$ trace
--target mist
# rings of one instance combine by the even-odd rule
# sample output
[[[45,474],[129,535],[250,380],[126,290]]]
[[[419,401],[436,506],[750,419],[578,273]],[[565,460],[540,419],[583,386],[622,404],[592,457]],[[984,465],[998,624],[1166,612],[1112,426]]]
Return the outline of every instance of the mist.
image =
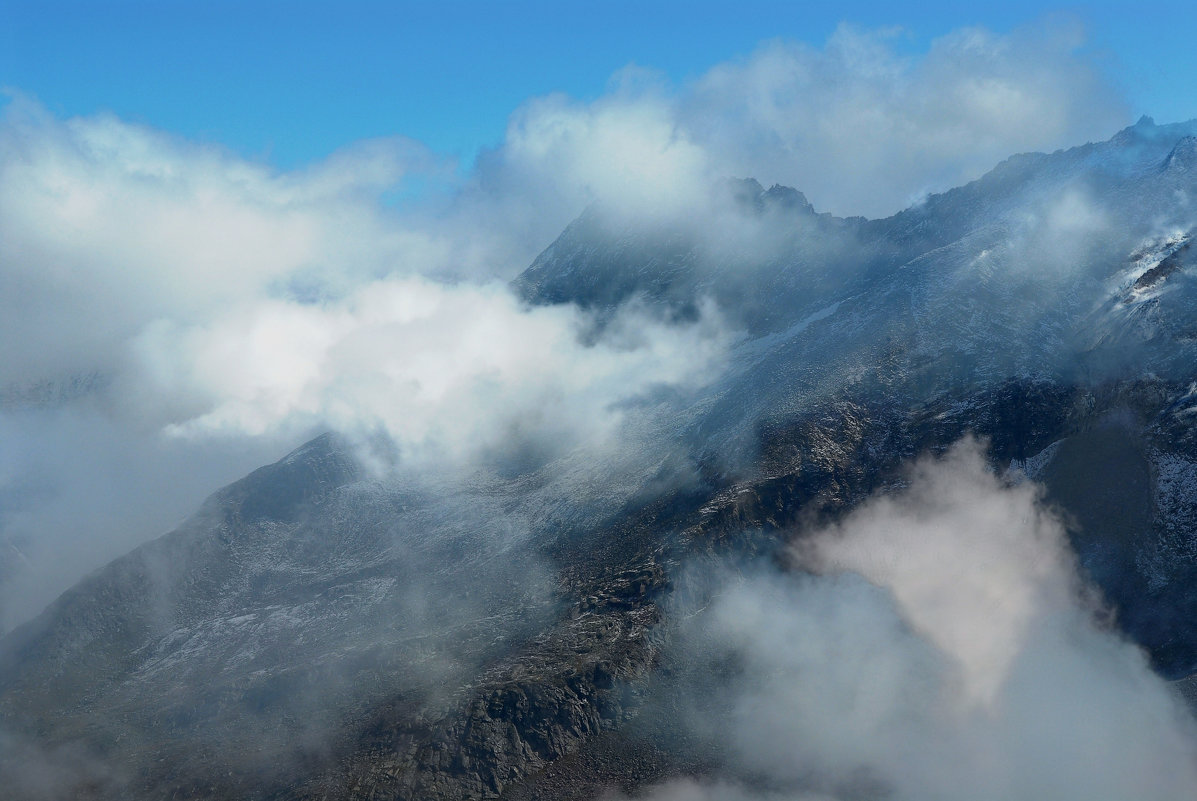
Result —
[[[1152,671],[1143,652],[1116,633],[1097,593],[1079,577],[1061,521],[1043,502],[1041,489],[1029,480],[1012,483],[987,466],[984,443],[966,438],[939,457],[925,457],[907,468],[902,484],[870,499],[829,528],[796,532],[786,572],[764,567],[721,577],[706,585],[709,603],[683,617],[676,645],[682,658],[694,663],[687,728],[728,756],[730,773],[743,778],[721,787],[692,781],[660,787],[643,797],[674,801],[720,798],[771,799],[1126,799],[1184,799],[1197,792],[1197,727],[1179,695]]]
[[[527,308],[505,284],[591,203],[643,222],[683,223],[723,247],[716,255],[766,259],[770,233],[716,199],[710,188],[747,175],[795,185],[821,210],[870,215],[890,213],[930,191],[975,176],[1012,151],[1056,147],[1109,132],[1124,116],[1123,104],[1085,54],[1079,30],[1063,25],[1037,32],[959,31],[933,43],[927,54],[900,54],[901,33],[842,28],[820,49],[776,41],[680,86],[633,66],[613,75],[608,92],[588,103],[558,95],[530,99],[512,112],[504,140],[482,154],[470,171],[402,136],[352,143],[320,162],[289,171],[108,115],[60,120],[31,98],[13,95],[0,118],[0,289],[0,538],[4,543],[3,625],[12,627],[93,567],[177,525],[209,492],[329,428],[366,440],[385,433],[406,463],[463,474],[513,460],[534,465],[589,450],[610,470],[617,453],[645,451],[643,404],[665,392],[692,392],[717,381],[741,332],[734,314],[706,301],[698,318],[680,321],[659,308],[631,304],[597,342],[587,314],[573,308]],[[994,102],[962,105],[938,100],[983,84],[1003,111],[995,126]],[[424,195],[412,189],[424,182],[442,188]]]

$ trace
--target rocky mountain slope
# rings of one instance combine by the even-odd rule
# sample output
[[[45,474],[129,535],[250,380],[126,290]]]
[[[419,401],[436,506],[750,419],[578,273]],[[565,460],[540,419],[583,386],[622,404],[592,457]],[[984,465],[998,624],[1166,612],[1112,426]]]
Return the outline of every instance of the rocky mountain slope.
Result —
[[[1055,153],[1014,156],[980,179],[882,221],[818,214],[796,190],[732,181],[700,218],[645,221],[591,207],[514,284],[529,304],[577,303],[606,326],[624,303],[640,304],[667,318],[692,319],[711,303],[739,333],[728,370],[697,394],[654,399],[636,458],[606,464],[576,452],[549,464],[449,479],[362,468],[353,443],[327,435],[215,494],[187,524],[87,577],[38,617],[0,640],[0,774],[18,798],[577,798],[679,775],[721,775],[722,755],[673,731],[682,665],[671,647],[676,611],[687,607],[695,566],[781,559],[779,549],[815,521],[836,519],[872,492],[894,486],[906,461],[972,434],[987,438],[993,466],[1037,479],[1067,516],[1080,563],[1106,596],[1122,629],[1146,649],[1159,673],[1178,680],[1197,671],[1197,339],[1193,196],[1197,191],[1197,123],[1160,127],[1145,119],[1107,141]]]

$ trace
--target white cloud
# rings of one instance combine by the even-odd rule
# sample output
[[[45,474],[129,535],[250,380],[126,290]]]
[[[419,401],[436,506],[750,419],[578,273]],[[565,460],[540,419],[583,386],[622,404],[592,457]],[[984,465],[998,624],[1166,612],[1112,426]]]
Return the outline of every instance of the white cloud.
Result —
[[[660,386],[697,387],[718,375],[730,338],[711,307],[696,324],[669,325],[634,307],[624,311],[596,342],[585,345],[586,319],[574,306],[525,309],[506,287],[498,284],[449,286],[417,277],[369,283],[342,303],[310,306],[270,301],[196,329],[161,325],[147,329],[136,345],[144,371],[134,377],[129,392],[149,390],[151,397],[177,398],[176,410],[195,409],[168,422],[169,434],[200,437],[216,432],[252,435],[324,424],[350,433],[383,429],[395,440],[405,460],[429,464],[458,464],[501,451],[515,440],[529,440],[558,453],[584,444],[597,449],[615,447],[621,413],[619,406]]]
[[[399,156],[389,143],[370,143],[331,157],[327,165],[300,175],[280,175],[217,150],[196,146],[105,116],[59,122],[20,100],[9,109],[0,128],[0,220],[6,233],[0,244],[0,341],[4,341],[0,386],[85,370],[111,370],[127,340],[156,317],[202,321],[223,307],[261,297],[274,283],[315,273],[325,287],[380,271],[399,248],[375,201],[378,164],[386,163],[389,182],[397,178]]]
[[[699,727],[728,747],[741,767],[781,788],[807,788],[845,799],[865,785],[899,801],[947,799],[1185,799],[1197,792],[1197,741],[1193,719],[1136,648],[1094,620],[1092,599],[1076,580],[1061,524],[1043,507],[1034,485],[1006,486],[986,469],[979,444],[965,441],[938,460],[922,460],[909,472],[907,489],[869,501],[833,529],[812,533],[798,556],[826,573],[821,576],[758,575],[734,583],[691,625],[688,640],[696,655],[736,654],[741,670],[729,687],[732,709],[728,720],[699,717]]]
[[[713,178],[709,155],[678,122],[672,102],[657,90],[632,89],[583,105],[557,95],[530,101],[513,114],[501,152],[504,168],[539,186],[559,186],[575,204],[581,199],[599,201],[632,215],[672,215],[692,204],[701,204]]]
[[[805,554],[810,565],[821,571],[851,571],[892,592],[905,621],[952,659],[960,671],[962,700],[970,704],[993,704],[1037,614],[1046,609],[1066,608],[1072,590],[1072,568],[1060,523],[1038,503],[1038,488],[1030,483],[1004,489],[988,470],[976,446],[960,445],[939,462],[919,462],[912,471],[910,488],[900,495],[879,498],[859,509],[841,528],[814,539]]]
[[[435,172],[443,167],[417,146],[399,139],[360,143],[300,172],[282,173],[105,116],[60,122],[26,101],[16,101],[0,122],[0,319],[0,423],[6,456],[0,480],[0,536],[18,546],[21,577],[0,594],[10,624],[91,568],[176,523],[210,491],[328,427],[362,435],[385,431],[397,441],[406,462],[457,469],[477,458],[501,459],[508,449],[543,460],[579,447],[618,451],[630,401],[663,386],[692,387],[716,377],[729,337],[712,307],[695,324],[669,325],[645,309],[625,309],[597,340],[577,308],[525,308],[495,276],[509,275],[546,243],[518,224],[529,211],[502,195],[471,184],[451,208],[394,210],[379,197],[409,170]],[[586,135],[634,153],[637,119],[618,110]],[[598,166],[565,164],[561,168],[602,178]],[[550,225],[563,224],[578,209],[562,205]],[[176,492],[150,492],[173,472]],[[527,186],[549,195],[542,174]]]
[[[0,121],[0,394],[7,453],[24,454],[7,475],[20,476],[36,463],[49,492],[17,494],[13,477],[0,486],[0,498],[21,497],[19,514],[1,509],[5,536],[41,540],[47,555],[83,538],[111,544],[72,550],[100,562],[193,508],[198,482],[154,516],[132,520],[122,536],[87,527],[94,495],[72,465],[130,480],[109,485],[107,497],[141,498],[134,481],[202,451],[212,486],[238,477],[251,453],[263,460],[322,426],[389,429],[410,456],[469,459],[518,440],[562,448],[594,446],[625,426],[629,401],[664,383],[684,388],[715,377],[729,336],[713,308],[696,325],[666,325],[646,310],[630,311],[597,343],[582,344],[577,332],[587,323],[574,309],[522,309],[498,283],[515,275],[589,203],[597,200],[638,220],[684,218],[735,257],[769,239],[753,227],[725,228],[731,218],[707,204],[708,187],[721,178],[746,175],[794,184],[824,209],[871,213],[892,210],[917,193],[972,176],[1013,150],[1053,146],[1108,132],[1121,112],[1069,30],[1001,36],[971,29],[945,37],[923,55],[900,55],[892,33],[842,29],[822,49],[774,42],[679,89],[644,71],[625,69],[605,96],[587,104],[558,96],[532,99],[512,115],[506,139],[463,178],[420,144],[398,138],[357,143],[304,170],[285,172],[104,115],[60,121],[22,98],[9,102]],[[449,195],[388,207],[386,193],[426,177],[450,186]],[[15,411],[10,399],[40,394],[63,397],[74,418],[47,409]],[[59,447],[85,418],[98,427],[70,454]],[[117,464],[111,442],[125,438],[135,465]],[[87,398],[67,399],[81,377],[97,377]]]
[[[1108,136],[1126,121],[1126,109],[1094,63],[1077,54],[1085,41],[1075,25],[1045,25],[1000,36],[979,28],[958,30],[933,42],[927,53],[910,55],[901,52],[901,30],[865,31],[842,25],[822,49],[783,41],[767,43],[745,60],[717,66],[701,79],[682,104],[684,125],[725,171],[792,185],[805,192],[818,209],[844,215],[884,216],[899,210],[929,191],[942,191],[976,178],[1010,154],[1031,150],[1050,150]]]

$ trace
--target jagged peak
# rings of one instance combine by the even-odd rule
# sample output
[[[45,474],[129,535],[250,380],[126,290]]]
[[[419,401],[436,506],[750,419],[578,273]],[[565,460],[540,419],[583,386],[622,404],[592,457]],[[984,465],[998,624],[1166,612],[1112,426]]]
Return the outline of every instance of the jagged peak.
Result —
[[[794,210],[813,215],[816,211],[803,193],[794,188],[775,183],[766,190],[754,177],[728,179],[727,185],[736,201],[753,208],[759,212],[771,209],[786,210]]]
[[[1136,123],[1121,130],[1109,140],[1109,144],[1121,147],[1133,147],[1144,144],[1150,144],[1154,146],[1164,146],[1183,136],[1197,134],[1197,119],[1161,124],[1157,124],[1152,117],[1143,114]]]
[[[793,188],[774,183],[763,195],[766,203],[773,203],[785,208],[796,208],[814,214],[814,208],[802,192]]]
[[[1145,114],[1138,119],[1134,125],[1128,126],[1115,134],[1110,140],[1112,144],[1123,146],[1132,144],[1145,138],[1149,139],[1158,133],[1154,119]]]

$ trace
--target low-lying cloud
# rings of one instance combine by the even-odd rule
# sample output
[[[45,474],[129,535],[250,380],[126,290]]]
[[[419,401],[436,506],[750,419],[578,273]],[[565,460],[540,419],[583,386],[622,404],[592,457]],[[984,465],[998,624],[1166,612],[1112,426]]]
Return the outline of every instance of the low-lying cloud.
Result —
[[[911,469],[905,489],[870,500],[833,528],[804,536],[794,558],[816,573],[760,573],[727,583],[705,612],[690,619],[682,640],[692,657],[724,665],[728,710],[694,714],[693,726],[730,754],[734,771],[754,778],[752,786],[772,787],[769,793],[739,789],[728,797],[771,798],[1012,799],[1184,799],[1197,792],[1197,742],[1193,719],[1163,680],[1153,674],[1143,653],[1103,624],[1094,598],[1078,580],[1062,527],[1031,483],[1009,486],[987,469],[980,443],[965,440],[940,459],[925,459]],[[664,787],[651,798],[692,801],[723,796],[700,783]]]
[[[721,237],[727,208],[710,202],[710,188],[735,175],[795,184],[820,208],[843,213],[888,214],[918,194],[974,176],[1014,150],[1055,147],[1111,132],[1123,110],[1069,28],[1000,35],[973,29],[948,35],[923,54],[901,55],[900,34],[841,28],[822,49],[776,41],[680,87],[638,68],[622,71],[604,96],[587,103],[560,96],[531,99],[512,114],[506,138],[462,177],[453,163],[402,137],[356,143],[304,169],[287,172],[105,115],[61,121],[28,99],[10,99],[0,119],[0,487],[0,577],[20,572],[37,601],[0,588],[9,626],[85,571],[175,524],[208,492],[326,428],[391,435],[404,458],[463,463],[510,450],[539,452],[542,459],[572,448],[618,448],[634,405],[663,387],[685,391],[717,378],[735,333],[722,310],[707,305],[697,321],[671,323],[647,306],[625,309],[596,342],[585,315],[573,308],[525,308],[504,285],[589,204],[596,202],[639,220],[683,220],[738,253],[759,239],[751,226]],[[430,179],[449,191],[388,199]],[[148,492],[153,476],[171,476],[171,492]]]
[[[374,282],[341,303],[306,307],[274,300],[204,327],[186,329],[164,323],[149,327],[134,344],[142,368],[129,391],[149,386],[152,398],[177,398],[178,415],[164,428],[168,435],[198,437],[219,433],[256,436],[284,426],[299,430],[323,424],[351,434],[383,430],[398,446],[402,460],[422,464],[456,464],[502,450],[517,439],[563,450],[585,445],[595,450],[609,447],[617,438],[621,404],[646,395],[656,387],[695,388],[718,374],[731,337],[711,307],[696,323],[670,324],[635,306],[624,310],[594,343],[586,343],[587,319],[575,306],[524,308],[507,288],[497,284],[448,286],[417,278]]]
[[[362,143],[304,171],[284,174],[108,117],[60,122],[26,101],[16,101],[0,126],[0,227],[11,234],[0,239],[0,426],[6,446],[0,457],[0,602],[6,626],[26,618],[87,570],[176,525],[206,494],[329,427],[362,440],[387,436],[407,467],[456,472],[514,457],[532,467],[583,446],[598,455],[620,449],[632,406],[662,389],[687,391],[717,377],[734,333],[709,303],[697,320],[673,324],[642,304],[626,307],[596,335],[588,316],[572,306],[529,308],[497,277],[512,271],[503,260],[512,247],[508,235],[475,228],[462,247],[452,232],[467,225],[425,210],[402,213],[383,204],[381,193],[412,169],[429,169],[429,154],[404,140]],[[484,271],[468,261],[492,253],[497,266]]]

